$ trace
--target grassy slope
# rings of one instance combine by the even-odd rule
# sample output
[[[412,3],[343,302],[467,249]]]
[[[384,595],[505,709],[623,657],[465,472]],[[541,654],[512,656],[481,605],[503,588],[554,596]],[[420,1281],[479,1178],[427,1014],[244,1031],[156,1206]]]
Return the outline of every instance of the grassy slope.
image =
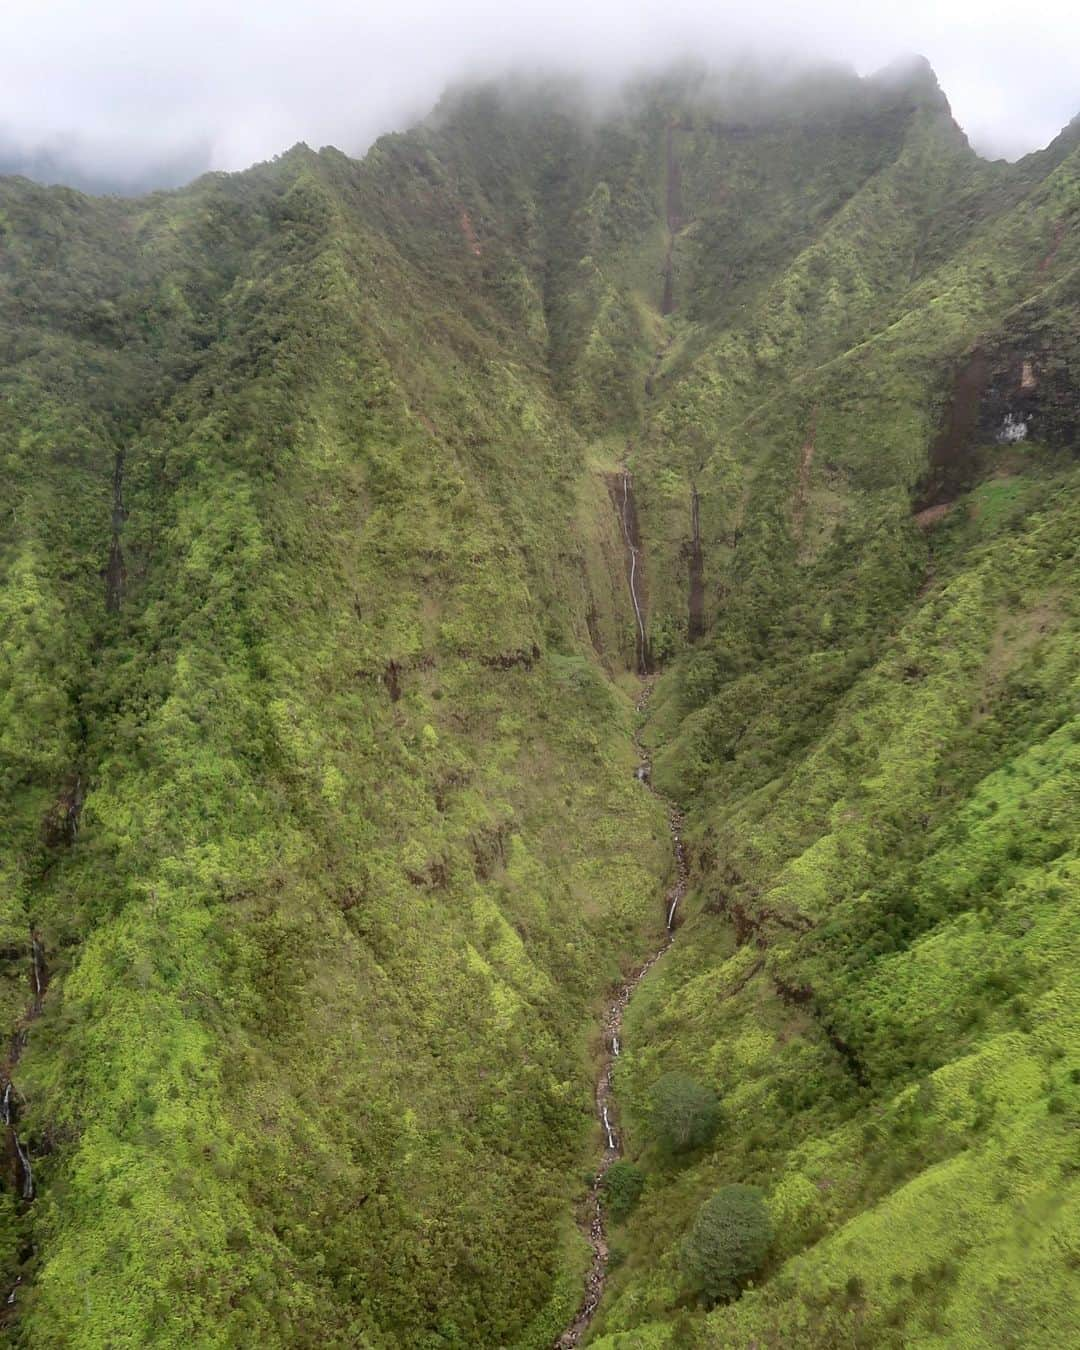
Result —
[[[1068,1142],[1075,1120],[1075,680],[1076,137],[1010,170],[971,155],[926,73],[864,85],[832,73],[777,92],[681,72],[639,87],[594,121],[563,91],[468,93],[414,133],[381,141],[363,164],[298,148],[275,164],[128,205],[4,185],[5,310],[3,682],[6,1004],[13,1023],[25,1003],[25,927],[41,927],[55,978],[17,1074],[42,1191],[30,1211],[6,1210],[9,1267],[27,1231],[39,1251],[16,1333],[34,1344],[546,1344],[577,1298],[581,1254],[568,1219],[589,1119],[584,1027],[622,955],[642,949],[665,856],[659,820],[628,779],[628,704],[616,685],[633,652],[619,541],[602,477],[630,453],[645,541],[653,648],[674,658],[653,703],[658,779],[688,807],[696,883],[679,945],[634,998],[618,1085],[647,1192],[624,1228],[599,1332],[618,1345],[1060,1344],[1070,1315]],[[703,1198],[733,1179],[766,1187],[779,1234],[764,1286],[728,1309],[696,1309],[677,1272],[677,1243]],[[649,1148],[646,1095],[658,1073],[683,1066],[721,1091],[727,1123],[715,1149],[674,1169]],[[954,382],[977,342],[990,372],[976,420],[947,475],[918,488]],[[709,636],[685,650],[690,487],[699,490]],[[103,607],[115,453],[122,449],[126,597],[118,615]],[[679,177],[674,317],[658,314],[669,210],[668,130]],[[994,434],[1016,409],[1033,415],[1031,440],[1003,449]],[[911,521],[920,497],[954,502],[929,535]],[[88,790],[77,839],[62,827],[76,780]]]

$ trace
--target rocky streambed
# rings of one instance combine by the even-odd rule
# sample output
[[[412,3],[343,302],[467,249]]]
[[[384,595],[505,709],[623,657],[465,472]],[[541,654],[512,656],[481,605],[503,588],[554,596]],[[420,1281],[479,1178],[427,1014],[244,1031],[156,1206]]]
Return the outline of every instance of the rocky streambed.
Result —
[[[564,1350],[578,1345],[595,1315],[604,1289],[608,1260],[607,1236],[603,1202],[603,1185],[608,1169],[624,1155],[613,1092],[614,1065],[622,1050],[622,1028],[625,1011],[636,989],[652,967],[666,952],[674,939],[679,906],[688,888],[688,872],[682,835],[683,819],[677,808],[662,797],[668,809],[668,823],[676,872],[674,882],[663,898],[665,928],[663,940],[620,987],[605,1011],[602,1023],[604,1047],[595,1094],[596,1116],[602,1132],[602,1155],[595,1170],[587,1211],[587,1234],[593,1256],[586,1276],[584,1298],[572,1322],[554,1343],[555,1350]],[[651,782],[651,762],[637,732],[634,739],[640,756],[637,776],[644,788],[659,797]],[[644,686],[637,705],[639,714],[646,710],[653,686],[649,683]]]

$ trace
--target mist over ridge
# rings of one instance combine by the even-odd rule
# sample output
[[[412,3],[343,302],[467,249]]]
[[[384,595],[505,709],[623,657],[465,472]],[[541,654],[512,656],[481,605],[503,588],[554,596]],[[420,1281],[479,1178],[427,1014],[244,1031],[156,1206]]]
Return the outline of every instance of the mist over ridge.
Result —
[[[377,20],[338,0],[318,0],[300,16],[279,2],[223,14],[200,2],[177,14],[144,12],[124,0],[109,0],[84,13],[74,6],[15,0],[0,20],[9,73],[0,97],[0,170],[89,190],[130,194],[182,184],[205,170],[240,170],[302,141],[361,155],[380,134],[405,128],[425,116],[447,87],[492,79],[519,79],[522,70],[564,71],[597,90],[611,90],[642,71],[659,71],[688,57],[718,69],[749,63],[760,71],[833,62],[870,75],[906,52],[923,52],[936,71],[959,122],[981,155],[1014,158],[1046,145],[1078,110],[1077,19],[1057,0],[1017,25],[1014,9],[1001,3],[937,7],[921,0],[896,15],[868,15],[851,0],[825,0],[810,11],[787,0],[766,0],[751,13],[731,4],[707,7],[698,0],[676,0],[659,14],[648,4],[521,4],[511,20],[490,0],[468,0],[451,8],[432,0],[412,0]]]
[[[1019,162],[980,158],[970,71],[1007,99],[996,125],[1040,145],[1066,117],[1073,18],[981,6],[929,21],[918,5],[859,39],[853,4],[704,15],[704,6],[503,8],[413,0],[362,24],[344,0],[230,15],[197,0],[178,15],[20,3],[0,106],[13,154],[42,175],[66,164],[112,188],[213,169],[178,190],[101,196],[0,175],[0,1036],[0,1330],[13,1349],[432,1350],[801,1350],[1060,1349],[1080,1326],[1080,571],[1080,122]]]

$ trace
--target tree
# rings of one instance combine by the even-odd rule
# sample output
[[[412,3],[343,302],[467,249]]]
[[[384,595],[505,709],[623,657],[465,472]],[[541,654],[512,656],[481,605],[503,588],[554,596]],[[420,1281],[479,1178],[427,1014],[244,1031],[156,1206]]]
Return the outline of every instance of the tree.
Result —
[[[713,1089],[700,1084],[686,1074],[672,1072],[662,1076],[653,1087],[651,1116],[653,1133],[661,1147],[673,1154],[683,1153],[703,1146],[712,1140],[720,1123],[720,1103]]]
[[[760,1269],[773,1238],[773,1228],[763,1193],[758,1187],[734,1184],[722,1188],[702,1206],[682,1246],[682,1264],[689,1281],[711,1301],[735,1297],[745,1280]]]

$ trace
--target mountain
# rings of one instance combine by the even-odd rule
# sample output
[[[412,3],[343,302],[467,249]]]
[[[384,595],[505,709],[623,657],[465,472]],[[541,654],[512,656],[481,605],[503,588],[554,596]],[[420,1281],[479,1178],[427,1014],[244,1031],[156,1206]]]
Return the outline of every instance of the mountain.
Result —
[[[667,70],[601,100],[569,80],[457,90],[412,132],[381,139],[362,161],[302,146],[239,175],[208,174],[180,191],[122,200],[0,179],[0,956],[0,997],[12,1044],[2,1078],[8,1155],[0,1206],[6,1333],[15,1346],[550,1346],[575,1319],[589,1258],[587,1186],[601,1149],[594,1082],[610,1066],[622,1164],[607,1182],[607,1282],[585,1336],[602,1347],[1064,1346],[1079,1318],[1075,1136],[1080,1113],[1078,941],[1080,150],[1075,128],[1015,165],[977,158],[927,66],[912,62],[864,81],[845,71]],[[766,1252],[717,1302],[701,1295],[685,1252],[703,1205],[729,1185],[760,1187],[772,1236]],[[674,868],[664,798],[679,804],[689,883],[668,948],[629,999],[617,1061],[600,1024],[612,991],[665,943]],[[672,1149],[656,1094],[673,1075],[718,1104],[709,1130]],[[637,780],[635,734],[651,758],[653,794]]]

